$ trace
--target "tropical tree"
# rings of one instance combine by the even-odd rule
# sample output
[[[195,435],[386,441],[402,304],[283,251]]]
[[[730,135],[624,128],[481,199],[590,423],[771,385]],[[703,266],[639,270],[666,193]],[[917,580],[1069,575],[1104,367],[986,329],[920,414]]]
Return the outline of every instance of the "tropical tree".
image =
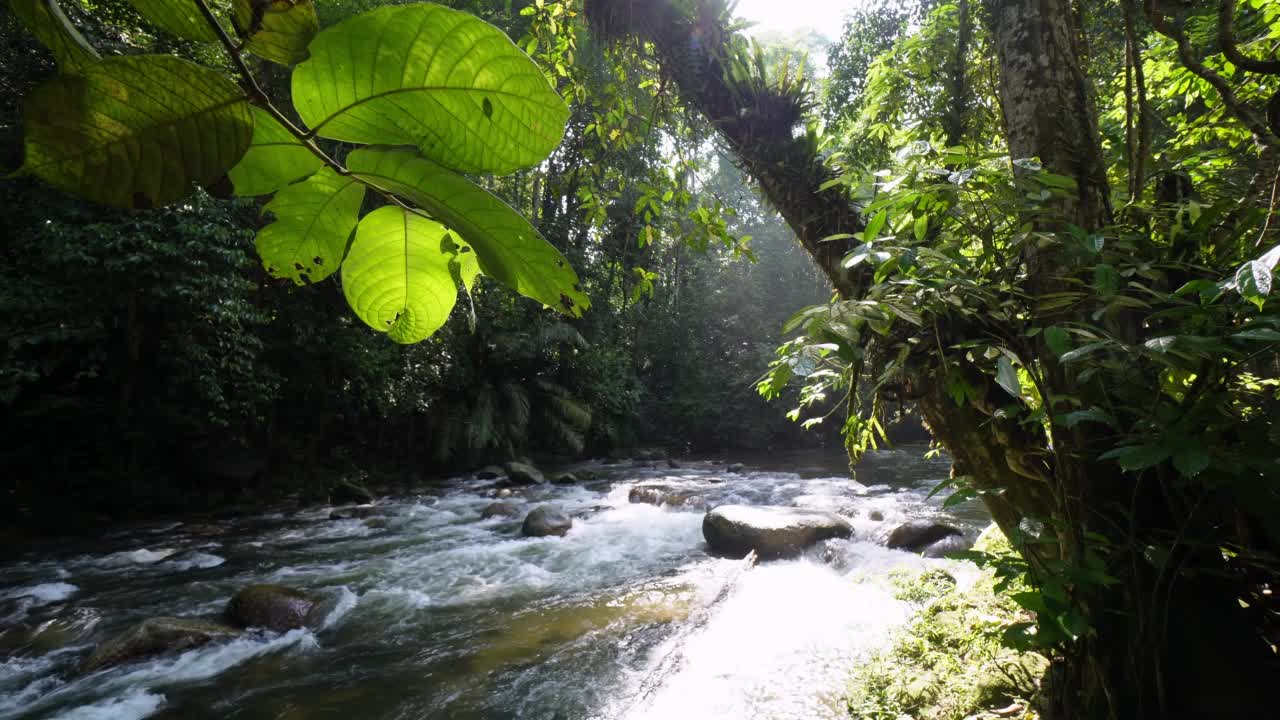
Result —
[[[585,0],[585,17],[599,36],[650,47],[687,102],[711,123],[790,226],[842,299],[796,317],[807,339],[791,344],[809,362],[782,361],[776,372],[815,368],[823,357],[838,356],[846,389],[864,382],[871,397],[854,396],[846,429],[854,455],[866,445],[886,400],[912,401],[953,461],[953,482],[967,496],[979,495],[1022,554],[1021,569],[1035,589],[1016,598],[1038,617],[1033,627],[1010,628],[1010,642],[1039,648],[1055,660],[1046,691],[1046,716],[1064,718],[1246,715],[1267,712],[1269,688],[1278,674],[1271,589],[1280,541],[1268,520],[1280,508],[1274,450],[1276,314],[1269,296],[1279,251],[1261,188],[1275,175],[1272,132],[1246,98],[1274,96],[1270,61],[1248,59],[1275,41],[1275,8],[1256,2],[1237,21],[1235,2],[1210,8],[1149,2],[1144,9],[1150,27],[1173,43],[1180,68],[1151,65],[1140,49],[1150,41],[1131,2],[1119,5],[1130,77],[1171,72],[1216,116],[1241,123],[1256,145],[1232,148],[1254,178],[1239,202],[1163,192],[1157,205],[1132,204],[1118,213],[1108,152],[1118,145],[1130,159],[1151,152],[1152,99],[1132,102],[1130,144],[1103,144],[1096,83],[1086,70],[1123,74],[1084,51],[1100,14],[1084,16],[1067,0],[939,3],[925,31],[952,38],[950,58],[920,49],[917,71],[937,83],[904,120],[922,131],[868,197],[862,178],[839,175],[826,161],[815,133],[798,132],[809,119],[807,94],[780,75],[743,61],[746,43],[731,30],[728,4],[715,1],[646,3]],[[997,77],[988,91],[970,71],[988,63]],[[1232,61],[1200,60],[1205,45]],[[993,146],[973,142],[974,132],[999,139]]]

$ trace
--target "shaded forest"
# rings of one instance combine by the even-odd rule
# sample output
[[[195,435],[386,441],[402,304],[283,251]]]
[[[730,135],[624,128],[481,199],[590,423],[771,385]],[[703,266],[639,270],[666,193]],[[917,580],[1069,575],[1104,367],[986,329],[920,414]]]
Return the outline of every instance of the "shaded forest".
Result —
[[[872,2],[857,7],[823,62],[796,47],[755,41],[723,0],[578,0],[430,5],[361,2],[232,8],[233,40],[205,0],[174,16],[145,3],[87,3],[64,18],[45,2],[15,1],[5,19],[5,164],[24,176],[2,186],[11,233],[3,254],[5,466],[24,468],[7,491],[21,517],[72,506],[108,516],[254,501],[289,491],[318,492],[349,471],[406,480],[528,455],[566,458],[655,443],[676,451],[840,442],[855,466],[903,412],[916,413],[952,463],[949,504],[979,498],[1009,543],[1009,553],[969,552],[1028,619],[1002,628],[1002,643],[1048,660],[1038,704],[1044,718],[1256,717],[1272,712],[1279,673],[1280,473],[1280,320],[1273,294],[1280,244],[1280,6],[1269,1],[1023,0]]]
[[[489,188],[524,214],[570,259],[596,309],[577,322],[558,319],[485,281],[440,333],[420,345],[396,346],[351,318],[335,282],[301,286],[269,277],[253,248],[254,231],[268,224],[260,202],[198,194],[182,205],[146,213],[103,210],[26,179],[2,184],[4,213],[11,228],[3,255],[5,467],[14,468],[4,506],[16,519],[76,509],[111,517],[259,502],[295,491],[323,493],[332,479],[360,468],[390,483],[433,477],[527,455],[573,457],[657,444],[682,454],[694,448],[760,448],[832,441],[801,430],[758,396],[753,387],[782,338],[782,324],[797,308],[826,299],[828,291],[779,218],[762,202],[709,135],[679,139],[681,156],[670,156],[677,136],[652,121],[655,113],[677,114],[650,97],[630,98],[625,115],[611,98],[624,79],[600,74],[602,63],[581,81],[587,100],[575,104],[563,145],[542,166],[497,181]],[[21,165],[20,98],[55,70],[52,60],[11,14],[4,17],[5,167]],[[174,42],[124,3],[90,3],[75,19],[92,39],[118,53],[173,52],[208,61],[206,48]],[[531,32],[530,16],[464,5],[518,38]],[[326,26],[366,8],[354,1],[320,7]],[[626,137],[611,137],[595,129],[612,121],[627,129]],[[287,98],[286,85],[277,79],[270,91]]]

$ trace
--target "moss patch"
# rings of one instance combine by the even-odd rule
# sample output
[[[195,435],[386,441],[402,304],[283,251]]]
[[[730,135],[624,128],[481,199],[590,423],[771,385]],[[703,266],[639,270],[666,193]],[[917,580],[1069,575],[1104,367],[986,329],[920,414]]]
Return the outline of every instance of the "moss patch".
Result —
[[[1019,718],[1033,720],[1039,716],[1030,707],[1048,662],[1036,653],[1020,653],[1001,645],[1002,630],[1011,623],[1029,620],[1025,612],[1006,597],[993,592],[994,578],[988,571],[971,587],[960,591],[952,577],[943,571],[932,570],[921,573],[903,573],[894,577],[898,597],[918,607],[917,615],[895,638],[891,648],[876,655],[856,669],[846,704],[851,717],[863,720],[955,720],[997,718]],[[987,530],[981,540],[983,552],[1012,552],[1001,534]]]

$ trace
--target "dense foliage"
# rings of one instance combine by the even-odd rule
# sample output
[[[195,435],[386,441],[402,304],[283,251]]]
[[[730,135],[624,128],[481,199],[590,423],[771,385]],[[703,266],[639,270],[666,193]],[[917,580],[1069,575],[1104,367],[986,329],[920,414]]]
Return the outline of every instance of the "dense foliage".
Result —
[[[201,192],[165,210],[107,211],[22,178],[0,184],[0,200],[11,229],[2,254],[4,347],[5,467],[24,469],[6,484],[6,507],[18,517],[39,518],[46,511],[84,509],[115,516],[181,507],[220,507],[288,492],[323,493],[331,477],[361,467],[389,480],[427,476],[524,455],[602,453],[616,447],[665,443],[678,452],[694,447],[754,447],[824,440],[803,435],[761,402],[752,389],[792,308],[824,299],[827,293],[784,227],[709,143],[685,141],[680,160],[657,152],[665,136],[647,119],[679,108],[651,105],[658,88],[602,72],[608,65],[563,65],[566,36],[542,30],[563,8],[516,3],[510,8],[457,4],[504,29],[548,68],[566,94],[577,96],[564,141],[543,165],[480,183],[524,216],[567,259],[595,308],[574,322],[500,290],[492,279],[477,277],[440,332],[418,345],[395,345],[351,316],[340,272],[322,280],[310,269],[305,285],[293,264],[268,263],[282,279],[273,279],[258,255],[288,249],[305,186],[332,183],[318,176],[270,199],[230,200]],[[171,53],[231,74],[235,67],[218,45],[183,40],[151,23],[126,1],[62,5],[73,23],[103,56]],[[55,71],[53,57],[9,14],[4,14],[4,167],[23,164],[21,100]],[[294,116],[284,67],[247,55],[244,60],[277,109]],[[383,3],[320,3],[319,26],[330,27]],[[319,165],[294,147],[274,165],[300,177]],[[270,175],[232,171],[234,186],[255,194],[269,185]],[[325,153],[348,158],[349,145],[316,140]],[[312,231],[303,240],[322,251],[328,236]],[[601,54],[585,37],[582,52]]]
[[[543,0],[452,9],[426,4],[330,3],[320,19],[310,2],[230,4],[234,41],[204,0],[101,3],[63,15],[56,2],[16,0],[9,7],[48,49],[47,55],[7,16],[6,97],[22,96],[21,149],[9,163],[57,188],[121,209],[171,206],[145,215],[91,209],[26,179],[5,186],[17,237],[6,249],[4,397],[15,459],[32,463],[31,489],[51,475],[68,495],[100,476],[125,497],[156,466],[190,484],[193,464],[240,485],[353,465],[415,471],[535,450],[569,452],[641,441],[765,445],[779,433],[747,393],[782,315],[800,310],[758,391],[788,398],[805,425],[843,410],[843,438],[855,461],[898,411],[917,411],[952,459],[955,498],[981,497],[1019,554],[984,556],[1031,619],[1008,627],[1004,641],[1052,660],[1041,704],[1046,718],[1126,718],[1266,714],[1280,666],[1278,429],[1280,320],[1273,292],[1280,255],[1280,6],[1264,0],[1191,3],[1156,0],[962,0],[867,4],[852,16],[823,80],[794,53],[748,41],[724,0]],[[263,213],[275,219],[255,233],[263,269],[252,268],[244,228]],[[240,446],[248,459],[228,470],[193,459],[204,449],[228,461]],[[391,345],[345,315],[343,300],[366,325],[407,346]],[[744,175],[755,181],[768,206],[740,192]],[[214,199],[229,188],[266,204]],[[805,253],[835,292],[827,301]]]

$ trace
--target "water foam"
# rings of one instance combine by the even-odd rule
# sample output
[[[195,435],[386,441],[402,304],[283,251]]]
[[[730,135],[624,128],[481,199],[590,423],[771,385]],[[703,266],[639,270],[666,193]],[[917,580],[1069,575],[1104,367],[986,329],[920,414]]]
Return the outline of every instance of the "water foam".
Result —
[[[164,702],[164,696],[151,693],[144,689],[135,689],[107,700],[76,708],[54,716],[49,720],[141,720],[156,712]]]

